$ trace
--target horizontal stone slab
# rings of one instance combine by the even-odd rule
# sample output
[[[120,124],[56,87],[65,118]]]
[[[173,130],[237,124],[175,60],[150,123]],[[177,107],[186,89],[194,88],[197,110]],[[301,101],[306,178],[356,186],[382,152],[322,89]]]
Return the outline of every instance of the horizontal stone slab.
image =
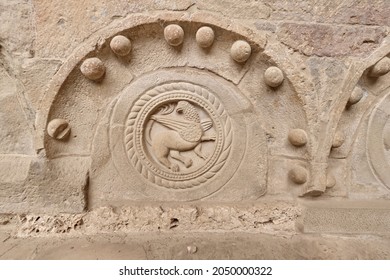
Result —
[[[119,233],[124,234],[142,232],[169,232],[173,233],[186,232],[245,232],[275,234],[289,236],[297,234],[296,223],[301,214],[301,209],[299,205],[280,201],[263,202],[242,204],[219,204],[215,203],[177,204],[144,203],[123,207],[100,207],[81,214],[59,214],[51,215],[37,213],[17,216],[12,221],[16,232],[19,237],[38,236],[54,236],[65,234],[71,236]]]
[[[382,201],[354,201],[350,202],[342,201],[336,202],[317,202],[305,203],[303,214],[303,231],[306,233],[332,233],[355,234],[386,234],[390,232],[390,202]]]

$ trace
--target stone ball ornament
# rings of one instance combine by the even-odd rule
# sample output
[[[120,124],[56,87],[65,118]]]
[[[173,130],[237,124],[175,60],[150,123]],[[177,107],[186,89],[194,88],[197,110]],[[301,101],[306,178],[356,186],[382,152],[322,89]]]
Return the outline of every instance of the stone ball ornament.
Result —
[[[332,145],[332,148],[338,148],[342,146],[345,140],[345,134],[343,132],[339,131],[338,130],[335,134]]]
[[[66,120],[62,119],[52,119],[54,120],[50,121],[47,127],[47,131],[48,135],[54,139],[59,140],[65,140],[69,137],[71,129],[69,124]]]
[[[336,179],[334,175],[332,174],[327,174],[326,183],[326,188],[333,188],[336,184]]]
[[[132,47],[131,42],[128,38],[122,35],[117,35],[111,40],[110,45],[111,50],[117,55],[120,56],[124,56],[128,55],[131,51]]]
[[[205,26],[200,28],[199,28],[196,34],[196,41],[199,46],[203,48],[207,48],[211,46],[213,44],[215,37],[215,35],[213,29],[207,26]]]
[[[306,183],[308,178],[308,174],[307,170],[303,167],[299,166],[295,166],[289,171],[288,176],[290,180],[296,184],[302,184]]]
[[[390,59],[389,57],[385,57],[380,60],[373,66],[370,69],[368,73],[369,76],[372,77],[376,78],[384,75],[390,72]]]
[[[293,145],[299,147],[304,146],[307,142],[307,134],[304,130],[300,129],[292,129],[289,131],[288,138],[289,142]]]
[[[347,105],[349,106],[353,105],[357,103],[363,98],[364,94],[363,90],[359,87],[355,87],[355,88],[351,94],[348,100],[348,101]]]
[[[105,72],[105,67],[103,63],[99,58],[93,57],[92,58],[88,58],[81,64],[80,69],[83,75],[87,78],[94,81],[98,80],[104,76]]]
[[[167,26],[166,26],[164,30],[164,35],[165,39],[169,45],[174,46],[178,46],[182,44],[184,40],[184,31],[181,26],[180,26],[176,24],[171,24]]]
[[[279,86],[283,83],[284,79],[284,76],[282,70],[277,67],[273,66],[271,66],[265,71],[264,76],[264,80],[267,85],[274,88]]]
[[[242,63],[248,60],[251,54],[251,47],[248,42],[241,40],[239,40],[234,42],[231,48],[231,57],[237,62]]]

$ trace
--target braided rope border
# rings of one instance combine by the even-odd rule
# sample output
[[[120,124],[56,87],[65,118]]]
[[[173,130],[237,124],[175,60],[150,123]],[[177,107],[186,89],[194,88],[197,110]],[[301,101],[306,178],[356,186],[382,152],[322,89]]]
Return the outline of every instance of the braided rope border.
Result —
[[[226,161],[230,152],[233,139],[232,125],[230,118],[220,102],[216,97],[203,87],[186,82],[174,82],[172,83],[164,84],[156,87],[146,92],[140,99],[136,101],[127,118],[124,141],[128,158],[138,172],[151,182],[164,187],[174,189],[185,189],[197,186],[205,182],[216,174],[222,167]],[[176,91],[187,92],[186,96],[195,94],[193,102],[198,97],[205,99],[212,106],[206,111],[215,112],[214,119],[219,118],[223,129],[221,132],[217,130],[221,138],[221,148],[219,153],[215,154],[206,162],[211,164],[202,173],[196,171],[192,173],[192,179],[188,179],[189,176],[177,174],[171,180],[167,180],[164,175],[169,174],[159,174],[157,169],[149,164],[145,164],[148,160],[143,152],[139,152],[142,148],[142,142],[141,137],[135,137],[136,130],[141,131],[141,136],[143,133],[143,122],[138,120],[143,120],[148,112],[142,109],[154,99],[154,98],[162,94]],[[217,157],[213,166],[212,164],[214,155]],[[209,106],[204,101],[202,106]],[[168,95],[167,99],[173,98]],[[177,94],[178,98],[181,96]]]

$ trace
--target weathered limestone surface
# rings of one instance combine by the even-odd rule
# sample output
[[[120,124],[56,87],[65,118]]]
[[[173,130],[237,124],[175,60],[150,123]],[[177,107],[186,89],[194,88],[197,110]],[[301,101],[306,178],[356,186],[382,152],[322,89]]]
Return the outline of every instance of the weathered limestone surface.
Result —
[[[226,257],[259,258],[389,258],[389,250],[381,251],[375,242],[388,246],[390,183],[390,2],[386,0],[302,1],[268,0],[217,1],[205,0],[145,1],[48,1],[0,0],[0,258],[60,258],[55,252],[62,237],[84,243],[84,235],[93,236],[105,233],[107,240],[96,240],[74,255],[64,244],[68,258],[222,258]],[[190,232],[196,234],[168,252],[158,252],[160,239],[154,236],[148,251],[143,243],[123,239],[123,235],[154,234],[181,234]],[[269,249],[261,249],[265,254],[245,253],[245,248],[218,250],[213,254],[201,250],[202,246],[226,246],[234,236],[254,246],[261,246],[259,240],[276,241],[274,251],[288,246],[288,252],[273,255]],[[125,244],[135,252],[133,256],[118,253],[93,255],[92,246],[115,251],[119,249],[110,243]],[[198,254],[189,255],[185,248],[206,231],[217,235],[199,246]],[[14,252],[15,243],[33,240],[32,245],[26,245],[25,255]],[[218,241],[218,234],[232,232],[225,242]],[[46,247],[36,237],[54,241]],[[337,239],[336,245],[322,248],[323,242],[331,244]],[[311,243],[316,249],[310,252],[306,250]],[[291,242],[282,241],[281,236],[288,237]]]

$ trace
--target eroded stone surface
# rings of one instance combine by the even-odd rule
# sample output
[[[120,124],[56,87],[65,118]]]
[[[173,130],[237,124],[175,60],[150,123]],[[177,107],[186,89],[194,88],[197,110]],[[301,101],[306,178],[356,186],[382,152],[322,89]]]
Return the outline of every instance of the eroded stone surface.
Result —
[[[315,55],[332,57],[353,55],[356,56],[364,56],[368,53],[379,47],[382,41],[386,37],[387,32],[384,28],[376,27],[365,28],[349,26],[336,26],[322,25],[314,26],[310,24],[290,23],[286,23],[281,26],[280,35],[281,41],[293,49],[309,56]]]
[[[388,259],[390,255],[388,250],[390,242],[388,236],[378,236],[328,235],[320,236],[316,234],[299,235],[289,238],[260,234],[230,233],[208,233],[164,234],[146,235],[137,234],[127,235],[102,235],[85,237],[47,238],[10,239],[0,245],[0,259],[41,259],[46,260],[115,259],[135,260],[142,259],[158,260],[165,259],[187,260],[202,259],[206,260],[215,259],[290,259],[344,259],[348,260],[371,259]],[[193,255],[188,253],[188,246],[196,246],[197,250]]]
[[[22,215],[18,217],[17,226],[17,233],[18,237],[37,236],[55,236],[59,234],[82,235],[92,235],[100,232],[108,233],[112,231],[119,233],[150,232],[198,232],[209,231],[213,232],[230,231],[238,231],[270,233],[281,232],[288,235],[296,233],[295,223],[300,216],[302,209],[297,205],[278,202],[278,207],[274,206],[270,203],[247,206],[238,204],[236,206],[224,205],[215,206],[206,204],[194,206],[184,204],[173,206],[167,204],[159,205],[149,205],[119,208],[115,210],[110,207],[101,207],[84,214],[34,215]]]
[[[14,235],[8,229],[17,224],[19,236],[90,235],[143,232],[239,231],[301,236],[307,232],[349,234],[353,233],[376,234],[388,231],[387,215],[390,183],[388,176],[390,137],[388,120],[389,72],[389,4],[385,1],[278,1],[190,1],[85,1],[65,7],[62,1],[25,1],[14,0],[0,2],[0,214],[1,240],[8,244],[0,256],[21,258],[7,241]],[[188,240],[168,254],[144,250],[143,245],[134,245],[134,259],[161,256],[176,258],[212,257],[232,253],[225,248],[214,254],[205,253],[202,244]],[[34,244],[24,251],[30,258],[59,257],[49,246],[45,254],[37,256]],[[326,207],[308,207],[301,217],[302,205],[311,200],[314,204],[322,201]],[[330,245],[332,252],[324,255],[319,245],[317,253],[323,256],[346,257]],[[92,254],[92,244],[76,254],[83,259]],[[344,211],[330,205],[340,199],[346,202]],[[301,249],[299,257],[314,256]],[[71,249],[60,247],[71,255]],[[102,245],[102,252],[111,246]]]

